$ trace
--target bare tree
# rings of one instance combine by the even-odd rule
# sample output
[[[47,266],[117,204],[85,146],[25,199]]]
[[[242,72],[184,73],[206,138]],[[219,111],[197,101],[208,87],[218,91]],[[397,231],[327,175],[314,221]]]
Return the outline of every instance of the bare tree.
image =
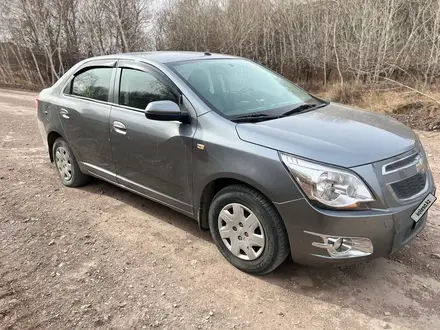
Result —
[[[0,7],[0,82],[25,85],[30,87],[35,86],[46,86],[54,83],[67,69],[80,60],[89,56],[119,52],[147,50],[152,48],[151,36],[149,32],[150,28],[151,6],[154,0],[98,0],[94,1],[82,0],[10,0]]]
[[[440,0],[434,0],[291,0],[224,0],[220,1],[204,0],[175,0],[168,2],[158,14],[156,20],[156,45],[158,49],[205,50],[229,53],[252,58],[296,79],[301,80],[324,82],[337,79],[341,82],[353,80],[358,83],[375,83],[385,77],[392,79],[406,80],[416,83],[422,80],[427,84],[434,83],[439,76],[440,34]]]
[[[251,58],[298,81],[326,84],[332,80],[342,83],[372,83],[395,80],[405,84],[436,84],[440,76],[440,0],[162,0],[154,7],[155,0],[9,0],[0,7],[0,83],[24,84],[30,86],[50,85],[76,62],[86,57],[121,52],[151,50],[185,50],[227,53]]]

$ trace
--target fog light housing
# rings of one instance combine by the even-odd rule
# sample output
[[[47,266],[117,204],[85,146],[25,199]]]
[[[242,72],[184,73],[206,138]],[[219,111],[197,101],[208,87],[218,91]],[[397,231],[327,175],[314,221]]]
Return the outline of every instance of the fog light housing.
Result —
[[[324,249],[327,251],[328,255],[314,254],[312,255],[324,258],[331,258],[338,259],[353,258],[369,256],[373,253],[373,245],[370,239],[361,237],[348,237],[328,235],[305,231],[305,233],[316,236],[320,237],[322,241],[312,242],[312,246]]]

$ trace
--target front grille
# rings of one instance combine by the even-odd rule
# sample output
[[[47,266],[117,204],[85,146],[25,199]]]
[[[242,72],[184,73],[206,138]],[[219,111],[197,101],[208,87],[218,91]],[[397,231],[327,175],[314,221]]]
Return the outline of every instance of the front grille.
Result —
[[[395,171],[401,168],[403,168],[411,164],[416,160],[419,155],[420,154],[416,153],[408,157],[404,158],[400,160],[387,165],[384,168],[384,172],[387,173]]]
[[[425,188],[426,182],[426,173],[420,173],[401,181],[391,184],[391,186],[396,196],[400,199],[406,199],[410,198],[419,193]]]

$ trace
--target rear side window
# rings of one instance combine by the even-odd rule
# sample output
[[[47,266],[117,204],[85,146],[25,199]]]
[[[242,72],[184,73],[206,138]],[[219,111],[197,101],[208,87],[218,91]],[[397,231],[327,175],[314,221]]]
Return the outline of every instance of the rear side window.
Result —
[[[79,74],[75,76],[72,82],[71,94],[96,100],[104,101],[108,101],[110,86],[112,72],[113,68],[93,68]]]
[[[127,106],[138,109],[144,110],[150,102],[162,100],[169,100],[178,103],[178,100],[170,87],[163,83],[153,75],[149,73],[132,69],[122,69],[120,84],[119,103],[121,105]]]

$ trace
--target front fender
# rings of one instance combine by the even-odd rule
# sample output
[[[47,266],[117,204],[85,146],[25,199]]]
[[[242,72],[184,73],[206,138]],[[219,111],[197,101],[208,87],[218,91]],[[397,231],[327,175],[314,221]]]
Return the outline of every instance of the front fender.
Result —
[[[239,180],[257,189],[273,202],[281,203],[302,198],[301,193],[282,163],[276,150],[243,141],[237,135],[234,124],[228,121],[217,121],[214,126],[208,119],[211,114],[199,117],[199,127],[194,137],[193,158],[193,196],[195,211],[200,207],[200,201],[205,187],[214,180],[221,178]],[[203,149],[199,148],[199,144],[203,144]]]

